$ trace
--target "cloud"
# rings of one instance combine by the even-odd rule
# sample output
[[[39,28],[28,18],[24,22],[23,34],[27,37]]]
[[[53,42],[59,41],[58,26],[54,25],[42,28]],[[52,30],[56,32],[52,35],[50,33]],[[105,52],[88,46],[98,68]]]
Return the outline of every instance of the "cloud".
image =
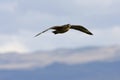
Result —
[[[105,0],[107,1],[101,0],[90,0],[92,1],[85,0],[78,1],[80,0],[78,0],[73,1],[80,6],[90,6],[90,7],[94,6],[98,6],[104,8],[102,7],[107,7],[112,5],[112,2],[115,2],[112,0]]]
[[[107,1],[101,0],[90,0],[92,1],[84,0],[73,0],[69,1],[69,0],[64,1],[64,0],[59,1],[53,0],[51,2],[47,3],[47,0],[42,1],[34,0],[36,1],[29,0],[29,2],[27,1],[20,1],[21,6],[20,4],[19,8],[20,6],[23,10],[24,11],[28,11],[28,10],[32,11],[33,10],[37,11],[41,11],[41,12],[55,15],[60,16],[70,16],[68,17],[75,16],[73,17],[77,16],[78,18],[78,16],[82,17],[83,16],[99,15],[103,14],[101,15],[112,13],[110,12],[114,13],[112,12],[116,9],[114,9],[116,5],[119,1],[117,0],[105,0]]]
[[[29,11],[23,14],[19,14],[21,15],[17,16],[17,18],[16,22],[21,26],[26,26],[26,28],[30,28],[30,27],[34,28],[40,26],[41,26],[42,23],[43,25],[43,22],[45,26],[46,22],[47,22],[51,21],[52,23],[51,19],[52,20],[54,21],[56,17],[56,16],[45,13],[43,13],[39,11]],[[39,23],[40,25],[38,25]],[[40,23],[41,23],[41,24],[40,24]]]
[[[32,69],[33,65],[33,64],[29,63],[31,64],[28,63],[24,63],[20,64],[15,63],[17,64],[8,64],[0,65],[0,69],[9,69],[7,70],[12,69],[28,69],[30,66]]]
[[[17,2],[0,2],[0,11],[2,11],[5,12],[3,11],[7,12],[14,13],[17,7]]]
[[[119,26],[115,26],[111,28],[101,29],[94,30],[93,32],[95,32],[95,37],[94,38],[96,39],[95,43],[96,41],[100,43],[98,44],[107,45],[111,45],[118,44],[119,45],[120,44],[119,39],[120,41],[120,36],[117,34],[120,34],[120,27]]]
[[[82,51],[76,50],[61,50],[63,51],[59,50],[54,51],[46,52],[48,51],[44,52],[40,52],[25,54],[15,54],[11,55],[5,54],[1,54],[0,57],[1,62],[2,62],[4,63],[0,64],[0,69],[30,69],[38,67],[40,67],[40,68],[48,66],[54,63],[59,63],[68,65],[85,64],[93,62],[112,62],[120,60],[119,58],[120,56],[119,52],[120,50],[120,46],[112,46],[108,47],[105,47],[95,48],[87,50]]]
[[[13,1],[8,1],[10,2],[5,1],[1,2],[0,5],[0,11],[5,12],[7,11],[7,13],[0,13],[0,33],[8,34],[12,34],[16,33],[20,30],[23,30],[36,31],[41,28],[46,28],[46,26],[51,26],[56,25],[69,23],[74,24],[81,24],[86,26],[90,28],[109,27],[111,27],[117,24],[118,26],[119,24],[119,15],[120,11],[118,9],[119,4],[118,6],[119,1],[117,0],[105,0],[107,1],[99,0],[94,0],[90,1],[86,0],[71,0],[73,1],[65,0],[67,1],[61,0],[60,1],[52,0],[49,4],[47,0],[42,1],[40,0],[31,1],[33,0],[15,0]],[[11,14],[11,12],[13,13],[15,14]],[[10,28],[9,30],[7,29]]]
[[[28,52],[27,48],[25,46],[18,42],[11,42],[11,41],[7,43],[0,46],[0,53],[14,52],[23,53],[24,53]]]
[[[111,33],[112,31],[112,36],[116,37],[115,38],[115,39],[120,38],[119,33],[120,35],[120,26],[116,26],[112,29]]]
[[[28,50],[26,46],[21,42],[16,38],[18,37],[6,35],[0,35],[0,41],[1,39],[0,45],[1,43],[0,48],[0,53],[4,53],[13,52],[24,53],[28,52]]]
[[[15,48],[15,51],[21,52],[25,52],[29,51],[31,52],[39,50],[53,50],[63,48],[74,48],[86,46],[96,46],[111,45],[120,44],[120,40],[119,33],[120,35],[120,30],[119,26],[115,26],[111,28],[105,28],[104,30],[100,28],[101,29],[90,29],[90,31],[95,35],[91,36],[78,31],[72,30],[71,30],[68,32],[64,34],[61,34],[55,35],[49,31],[35,38],[32,37],[37,34],[39,32],[43,31],[44,29],[43,30],[41,29],[36,32],[27,30],[23,30],[19,31],[19,33],[12,35],[1,35],[0,37],[1,43],[0,41],[1,46],[0,46],[2,50],[0,51],[4,50],[5,52],[5,49],[9,51],[13,51]],[[77,35],[79,34],[79,36],[75,36]],[[45,29],[47,29],[46,27]]]
[[[63,58],[58,58],[58,61],[62,63],[73,65],[74,64],[82,64],[92,62],[105,62],[109,61],[107,62],[114,60],[117,55],[118,57],[118,53],[115,52],[118,50],[119,50],[119,48],[113,47],[110,47],[106,48],[105,49],[103,48],[91,51],[79,52],[78,54],[76,53],[73,54],[66,57],[67,56],[61,57]]]
[[[119,20],[119,9],[118,11],[119,4],[118,6],[119,1],[117,0],[105,0],[107,1],[99,0],[90,0],[92,1],[84,0],[86,1],[82,0],[81,1],[77,0],[71,0],[73,1],[65,0],[67,1],[61,0],[59,1],[53,0],[48,3],[48,1],[46,0],[34,0],[36,1],[30,0],[15,0],[13,1],[4,1],[0,3],[0,11],[3,10],[7,13],[5,14],[0,13],[0,33],[2,37],[0,35],[0,44],[2,44],[2,46],[7,46],[12,44],[10,42],[11,38],[9,37],[16,36],[14,37],[18,39],[12,39],[12,43],[18,45],[25,46],[25,48],[32,50],[30,51],[41,50],[48,50],[62,48],[70,48],[94,45],[105,45],[120,44],[119,39],[120,41],[119,34],[119,25],[120,27]],[[51,31],[49,31],[44,34],[43,34],[37,38],[33,39],[32,37],[37,33],[52,26],[57,25],[62,25],[67,23],[76,24],[78,24],[82,25],[86,27],[91,30],[90,31],[94,33],[94,36],[89,36],[80,32],[71,30],[71,31],[66,33],[63,35],[54,35],[49,32]],[[9,12],[16,12],[13,14],[8,13]],[[9,35],[7,39],[3,37]],[[79,34],[81,35],[77,36],[75,36]]]

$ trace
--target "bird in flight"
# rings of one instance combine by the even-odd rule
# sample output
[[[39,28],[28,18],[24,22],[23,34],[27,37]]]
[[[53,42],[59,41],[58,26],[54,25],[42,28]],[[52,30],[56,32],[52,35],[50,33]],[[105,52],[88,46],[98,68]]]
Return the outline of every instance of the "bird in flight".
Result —
[[[55,33],[53,34],[61,34],[66,32],[70,30],[71,29],[77,30],[87,34],[89,35],[93,35],[93,33],[92,33],[86,28],[80,25],[76,25],[67,24],[59,26],[54,26],[47,29],[41,32],[34,36],[36,37],[45,32],[51,29],[55,30],[51,32]]]

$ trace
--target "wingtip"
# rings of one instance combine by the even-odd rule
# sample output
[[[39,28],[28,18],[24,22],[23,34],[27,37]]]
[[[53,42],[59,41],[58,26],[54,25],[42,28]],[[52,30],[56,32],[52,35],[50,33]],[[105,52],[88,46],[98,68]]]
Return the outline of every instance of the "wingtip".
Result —
[[[38,34],[33,37],[36,37],[38,36],[42,33],[38,33]]]
[[[38,36],[33,36],[33,38],[34,38]]]
[[[36,37],[38,36],[33,36]]]
[[[89,35],[93,35],[94,34],[90,32]]]
[[[86,33],[89,35],[93,35],[93,33],[89,32]]]
[[[32,37],[37,37],[39,35],[36,35]]]

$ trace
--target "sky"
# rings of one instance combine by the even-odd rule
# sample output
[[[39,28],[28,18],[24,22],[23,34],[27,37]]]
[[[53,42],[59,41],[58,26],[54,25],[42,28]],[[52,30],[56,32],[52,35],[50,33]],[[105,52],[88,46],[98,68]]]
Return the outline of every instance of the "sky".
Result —
[[[13,52],[17,52],[22,53],[31,52],[39,50],[53,50],[63,48],[73,48],[89,46],[100,46],[119,45],[120,43],[120,35],[119,37],[120,31],[120,25],[119,20],[120,22],[120,15],[119,17],[120,11],[119,9],[120,5],[119,6],[120,2],[119,0],[69,0],[0,0],[0,53]],[[90,36],[78,31],[72,30],[64,34],[55,35],[50,32],[52,31],[49,31],[35,38],[33,36],[47,28],[57,25],[69,24],[67,23],[82,25],[89,29],[94,35]]]

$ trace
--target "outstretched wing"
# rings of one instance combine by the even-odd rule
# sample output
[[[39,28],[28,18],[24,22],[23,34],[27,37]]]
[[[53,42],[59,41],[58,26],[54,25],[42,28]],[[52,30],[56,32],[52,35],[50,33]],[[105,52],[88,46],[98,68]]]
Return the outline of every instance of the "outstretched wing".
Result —
[[[79,30],[80,31],[90,35],[93,35],[88,29],[80,25],[71,25],[71,29]]]
[[[49,30],[50,29],[52,29],[50,28],[48,29],[47,29],[35,35],[34,37],[36,37],[45,32]]]
[[[51,27],[35,35],[34,37],[36,37],[47,31],[51,29],[57,29],[61,26],[54,26],[52,27]]]

